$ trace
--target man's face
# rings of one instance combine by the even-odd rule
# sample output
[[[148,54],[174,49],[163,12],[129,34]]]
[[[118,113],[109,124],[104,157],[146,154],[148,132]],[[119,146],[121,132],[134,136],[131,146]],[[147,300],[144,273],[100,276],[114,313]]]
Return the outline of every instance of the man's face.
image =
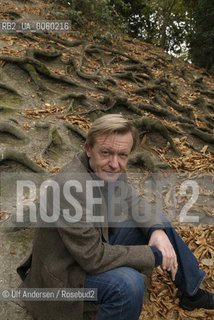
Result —
[[[124,171],[126,167],[129,155],[130,155],[133,143],[133,140],[131,132],[127,132],[129,133],[121,134],[100,135],[96,137],[94,146],[91,148],[85,143],[85,149],[88,156],[90,165],[94,172],[102,179],[106,181],[111,182],[116,181],[118,178]]]

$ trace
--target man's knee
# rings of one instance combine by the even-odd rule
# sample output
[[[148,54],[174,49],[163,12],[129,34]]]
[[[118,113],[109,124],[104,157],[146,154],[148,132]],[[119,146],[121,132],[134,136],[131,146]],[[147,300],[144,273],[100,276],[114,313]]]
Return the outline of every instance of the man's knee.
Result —
[[[128,305],[130,306],[134,305],[139,308],[142,306],[143,297],[145,288],[144,283],[143,277],[141,273],[134,269],[129,267],[119,267],[97,275],[87,275],[85,283],[85,287],[88,288],[97,287],[98,291],[98,297],[97,304],[109,303],[112,305]]]
[[[141,305],[143,300],[143,297],[145,289],[143,277],[141,273],[136,270],[132,268],[126,267],[120,267],[122,268],[118,268],[119,273],[117,279],[118,285],[119,283],[120,291],[122,292],[127,303],[132,303]]]

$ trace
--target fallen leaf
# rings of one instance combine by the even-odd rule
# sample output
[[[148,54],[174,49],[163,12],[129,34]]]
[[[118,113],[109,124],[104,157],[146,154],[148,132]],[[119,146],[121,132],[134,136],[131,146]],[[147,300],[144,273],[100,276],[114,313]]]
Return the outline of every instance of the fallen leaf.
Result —
[[[208,145],[206,145],[199,151],[202,153],[206,153],[207,149],[208,149]]]
[[[209,266],[213,266],[214,264],[214,260],[212,259],[202,259],[201,261],[203,265]]]

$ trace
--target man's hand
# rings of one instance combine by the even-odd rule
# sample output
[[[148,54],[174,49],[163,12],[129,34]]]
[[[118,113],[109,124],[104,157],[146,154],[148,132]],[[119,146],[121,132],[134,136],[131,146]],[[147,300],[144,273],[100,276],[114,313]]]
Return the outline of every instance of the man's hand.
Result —
[[[176,254],[173,247],[166,234],[163,230],[155,230],[151,235],[148,245],[150,246],[154,246],[159,249],[162,253],[163,258],[162,263],[162,267],[163,269],[171,272],[171,276],[173,281],[175,280],[175,276],[177,272],[177,267],[178,267]]]

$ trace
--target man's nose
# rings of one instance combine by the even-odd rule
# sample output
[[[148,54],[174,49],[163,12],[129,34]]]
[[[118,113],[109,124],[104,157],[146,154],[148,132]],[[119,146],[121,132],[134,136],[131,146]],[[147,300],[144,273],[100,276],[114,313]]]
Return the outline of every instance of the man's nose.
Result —
[[[117,155],[113,155],[111,158],[110,162],[110,166],[115,169],[119,167],[119,163]]]

